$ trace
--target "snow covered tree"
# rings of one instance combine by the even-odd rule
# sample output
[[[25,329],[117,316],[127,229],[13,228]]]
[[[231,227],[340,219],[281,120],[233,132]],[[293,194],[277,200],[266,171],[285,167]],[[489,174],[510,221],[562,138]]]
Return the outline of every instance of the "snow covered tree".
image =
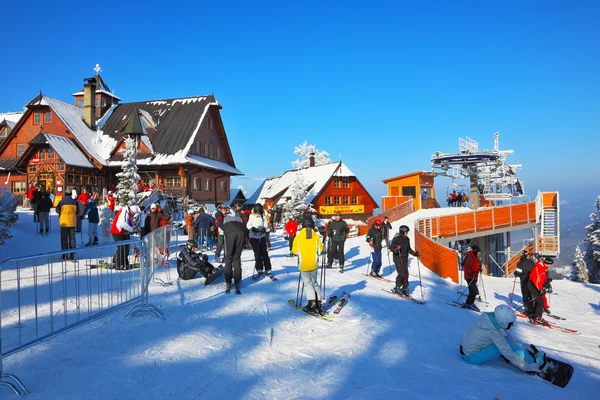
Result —
[[[296,160],[292,162],[292,166],[297,169],[306,168],[310,166],[310,157],[312,153],[314,156],[315,162],[315,166],[331,163],[332,162],[329,158],[329,154],[325,151],[321,151],[316,148],[316,145],[308,145],[306,141],[295,148],[294,153],[302,158]]]
[[[5,242],[12,237],[10,230],[12,226],[17,220],[17,216],[15,212],[19,200],[15,195],[14,197],[7,188],[1,187],[0,190],[0,246],[4,245]]]
[[[590,225],[586,226],[587,232],[584,242],[587,243],[586,256],[586,260],[590,266],[591,273],[589,279],[593,283],[600,283],[600,196],[597,196],[595,203],[596,211],[589,216],[592,222]]]
[[[117,200],[120,206],[133,205],[137,205],[137,200],[136,196],[137,192],[137,182],[139,181],[140,177],[137,172],[136,155],[136,143],[135,139],[129,137],[125,139],[125,146],[122,152],[124,159],[122,166],[122,172],[115,174],[119,178],[119,182],[117,185]]]
[[[286,215],[288,216],[292,214],[296,220],[301,217],[306,209],[307,205],[306,204],[307,195],[308,195],[306,188],[307,186],[304,179],[303,175],[300,173],[296,173],[295,179],[290,188],[291,190],[291,199],[286,203],[285,210]]]
[[[573,265],[572,277],[571,280],[578,282],[582,282],[586,283],[589,282],[588,271],[587,266],[585,262],[583,254],[578,245],[575,253],[575,259]]]

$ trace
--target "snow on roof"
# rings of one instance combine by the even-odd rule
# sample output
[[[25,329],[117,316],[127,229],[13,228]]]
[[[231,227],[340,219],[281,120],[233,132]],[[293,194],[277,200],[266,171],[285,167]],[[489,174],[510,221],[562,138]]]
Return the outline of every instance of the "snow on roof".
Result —
[[[72,140],[68,138],[50,134],[43,134],[48,143],[65,163],[71,166],[75,166],[89,168],[94,168],[94,166],[90,163],[85,155],[80,151]]]
[[[83,120],[83,109],[56,99],[44,95],[34,104],[44,104],[50,106],[52,109],[63,122],[74,136],[78,142],[92,157],[103,165],[107,165],[107,160],[116,143],[116,141],[107,135],[103,135],[101,131],[97,132],[89,128]]]
[[[270,179],[263,181],[253,194],[245,201],[245,204],[257,204],[263,191],[266,184]]]
[[[332,176],[341,177],[353,177],[355,176],[344,163],[340,161],[308,168],[287,171],[282,176],[266,180],[264,185],[259,188],[260,192],[255,201],[262,204],[265,200],[277,197],[282,194],[280,199],[291,198],[291,187],[296,178],[297,174],[301,174],[307,187],[313,186],[307,197],[307,202],[311,202],[314,198],[323,188]],[[256,193],[251,198],[255,197]]]
[[[123,100],[112,93],[108,91],[100,89],[96,89],[95,93],[102,93],[108,95],[113,98],[119,100]],[[85,92],[81,91],[79,92],[73,93],[72,96],[83,96]]]
[[[0,122],[6,120],[6,121],[11,129],[17,123],[24,113],[22,112],[8,112],[6,113],[0,113]]]
[[[243,175],[244,173],[236,168],[229,165],[223,162],[215,160],[209,159],[194,155],[188,154],[186,158],[187,162],[207,168],[222,171],[228,172],[235,175]]]

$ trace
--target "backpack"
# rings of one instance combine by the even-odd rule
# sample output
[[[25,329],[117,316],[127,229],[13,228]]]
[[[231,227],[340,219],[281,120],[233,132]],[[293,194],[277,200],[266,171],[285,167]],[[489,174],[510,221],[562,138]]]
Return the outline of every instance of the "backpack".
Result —
[[[179,256],[177,259],[177,270],[179,277],[183,280],[189,280],[194,278],[198,272],[198,271],[188,267],[182,260]]]

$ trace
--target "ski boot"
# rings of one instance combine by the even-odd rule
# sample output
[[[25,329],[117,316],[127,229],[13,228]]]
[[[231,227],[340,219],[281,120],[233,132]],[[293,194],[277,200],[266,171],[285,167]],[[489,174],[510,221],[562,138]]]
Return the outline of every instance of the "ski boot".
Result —
[[[339,272],[342,273],[344,272],[344,267],[345,266],[341,265],[339,267]]]
[[[93,245],[97,245],[99,244],[98,239],[98,237],[94,237]]]
[[[467,309],[479,312],[480,311],[478,307],[474,304],[469,305],[465,303],[464,303],[463,307]]]
[[[316,307],[315,312],[319,315],[323,316],[326,315],[326,314],[322,306],[322,302],[321,300],[317,300],[316,303]]]
[[[240,288],[240,284],[238,282],[237,284],[236,282],[235,287],[236,294],[241,294]]]
[[[312,313],[314,312],[315,304],[315,300],[308,300],[308,301],[305,307],[303,307],[303,311],[310,313]]]
[[[87,241],[89,242],[83,245],[85,246],[88,247],[86,246],[91,246],[92,245],[92,241],[90,240],[91,241]]]
[[[551,312],[549,308],[545,308],[543,311],[545,314],[550,315],[551,313]]]
[[[226,288],[225,293],[228,294],[230,293],[231,289],[231,283],[229,282],[227,283],[226,284]]]

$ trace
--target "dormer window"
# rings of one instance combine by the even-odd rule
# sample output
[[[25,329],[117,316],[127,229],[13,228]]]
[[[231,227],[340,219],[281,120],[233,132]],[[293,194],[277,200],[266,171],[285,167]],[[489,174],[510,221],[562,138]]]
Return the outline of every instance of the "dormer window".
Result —
[[[44,123],[51,123],[52,121],[52,113],[49,111],[44,113]]]
[[[99,99],[97,96],[95,99],[95,107],[99,107]]]
[[[4,127],[0,129],[0,138],[4,138],[7,137],[7,129],[8,128]]]
[[[84,101],[83,99],[79,99],[77,102],[77,106],[80,108],[83,108],[84,106]]]
[[[37,112],[39,113],[34,113],[34,117],[33,124],[38,125],[40,124],[41,118],[41,113]]]

